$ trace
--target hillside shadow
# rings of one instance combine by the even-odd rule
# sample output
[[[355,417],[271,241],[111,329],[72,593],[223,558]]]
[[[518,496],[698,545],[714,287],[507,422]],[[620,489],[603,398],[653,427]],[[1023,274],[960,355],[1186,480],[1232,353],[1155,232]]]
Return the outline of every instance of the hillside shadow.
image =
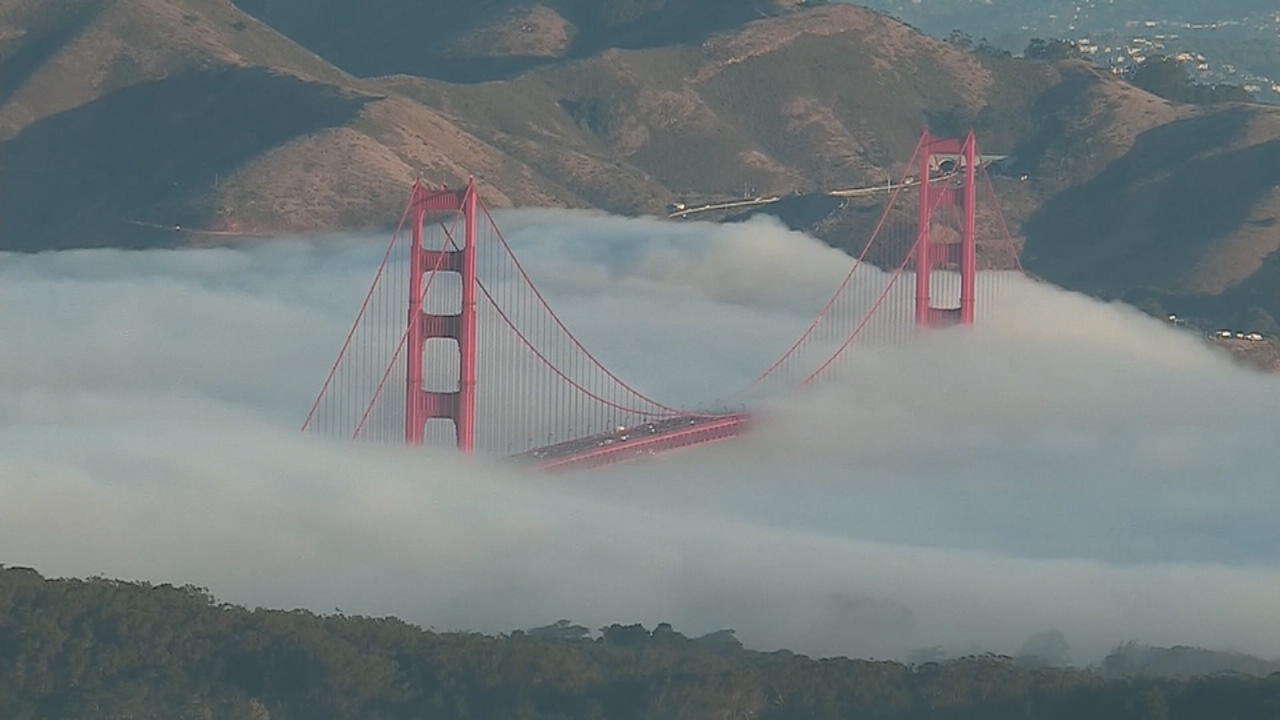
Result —
[[[471,3],[448,3],[430,0],[405,0],[384,3],[379,12],[370,12],[360,0],[313,0],[307,3],[283,3],[272,0],[233,0],[235,5],[345,71],[361,78],[405,74],[457,83],[477,83],[511,79],[538,67],[589,56],[611,48],[640,49],[700,42],[712,35],[777,12],[769,0],[630,0],[624,3],[613,0],[547,0],[543,3],[577,28],[572,43],[561,56],[491,55],[486,47],[457,48],[453,41],[503,14],[535,3],[516,0],[477,0]]]
[[[611,48],[632,49],[644,49],[672,45],[698,44],[715,34],[738,28],[750,21],[776,15],[777,11],[771,2],[760,0],[695,0],[684,4],[674,3],[650,3],[658,7],[633,20],[594,28],[591,32],[579,33],[571,48],[570,57],[585,57]],[[597,0],[587,0],[589,5]]]
[[[18,90],[24,86],[30,76],[61,50],[100,14],[105,5],[99,2],[73,8],[50,27],[39,30],[34,40],[24,44],[15,52],[0,62],[0,106],[8,102]]]
[[[1218,295],[1172,292],[1148,287],[1136,288],[1123,294],[1120,299],[1158,317],[1173,313],[1204,329],[1229,328],[1260,332],[1271,337],[1280,336],[1280,253],[1273,253],[1264,259],[1259,269],[1245,281]]]
[[[0,250],[29,250],[105,246],[148,246],[173,243],[175,234],[144,225],[198,224],[209,211],[204,198],[217,181],[265,151],[303,135],[350,122],[371,98],[352,96],[333,88],[256,68],[226,68],[189,73],[124,89],[96,101],[33,124],[16,137],[0,145],[0,216],[6,219],[0,231]]]
[[[1034,130],[1014,147],[1011,154],[1014,160],[1010,171],[1015,174],[1030,173],[1037,167],[1050,147],[1066,133],[1066,110],[1079,100],[1097,79],[1090,74],[1076,70],[1065,74],[1062,80],[1040,94],[1033,103],[1031,109]]]
[[[1026,222],[1028,267],[1050,280],[1111,295],[1161,279],[1172,284],[1181,281],[1207,245],[1234,232],[1247,220],[1252,209],[1280,180],[1280,140],[1217,153],[1213,150],[1236,143],[1247,129],[1254,110],[1244,106],[1161,126],[1140,134],[1130,152],[1112,162],[1095,179],[1054,196]]]

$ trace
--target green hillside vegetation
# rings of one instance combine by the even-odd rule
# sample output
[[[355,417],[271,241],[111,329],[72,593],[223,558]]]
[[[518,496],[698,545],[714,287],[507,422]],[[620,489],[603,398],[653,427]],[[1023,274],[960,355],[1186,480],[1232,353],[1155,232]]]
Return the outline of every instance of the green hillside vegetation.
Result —
[[[665,624],[649,630],[637,625],[609,625],[596,640],[568,623],[500,636],[429,632],[396,620],[240,608],[215,601],[205,590],[104,580],[46,580],[30,569],[0,568],[0,716],[12,720],[125,718],[298,720],[422,718],[721,718],[1040,719],[1153,720],[1274,718],[1280,709],[1280,674],[1260,679],[1236,675],[1191,679],[1105,677],[1090,671],[1025,667],[1008,658],[988,655],[917,665],[838,658],[817,660],[787,652],[746,651],[726,632],[691,640]]]
[[[1213,104],[1227,102],[1246,102],[1252,100],[1251,94],[1239,86],[1226,84],[1201,84],[1193,81],[1186,64],[1169,57],[1157,55],[1148,59],[1132,73],[1130,79],[1135,85],[1160,96],[1174,101],[1195,104]]]
[[[1268,661],[1241,653],[1215,651],[1185,646],[1164,648],[1144,646],[1134,642],[1128,642],[1114,649],[1107,657],[1102,666],[1103,673],[1110,677],[1131,677],[1135,676],[1185,678],[1214,674],[1227,673],[1260,677],[1266,677],[1280,673],[1280,661]]]

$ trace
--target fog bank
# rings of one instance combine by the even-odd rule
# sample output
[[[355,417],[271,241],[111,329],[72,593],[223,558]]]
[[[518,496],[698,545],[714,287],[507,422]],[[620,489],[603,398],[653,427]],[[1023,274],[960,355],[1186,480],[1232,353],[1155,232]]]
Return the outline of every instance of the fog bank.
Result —
[[[497,460],[466,461],[446,451],[360,447],[296,432],[382,253],[383,238],[318,238],[223,249],[156,252],[88,251],[0,258],[0,561],[60,576],[93,574],[202,585],[231,602],[398,616],[439,629],[509,630],[567,618],[586,624],[669,621],[690,634],[734,627],[749,646],[897,658],[923,646],[1014,652],[1029,634],[1062,629],[1080,662],[1092,661],[1116,642],[1182,643],[1280,656],[1280,534],[1274,522],[1280,383],[1238,368],[1197,340],[1133,311],[1026,281],[1010,284],[1005,304],[974,328],[931,333],[903,347],[856,351],[842,380],[766,405],[758,432],[749,439],[592,474],[550,477],[520,475]],[[611,369],[659,399],[711,401],[768,365],[804,328],[848,267],[845,256],[767,219],[729,226],[619,219],[594,214],[526,211],[498,216],[516,250],[566,322]]]

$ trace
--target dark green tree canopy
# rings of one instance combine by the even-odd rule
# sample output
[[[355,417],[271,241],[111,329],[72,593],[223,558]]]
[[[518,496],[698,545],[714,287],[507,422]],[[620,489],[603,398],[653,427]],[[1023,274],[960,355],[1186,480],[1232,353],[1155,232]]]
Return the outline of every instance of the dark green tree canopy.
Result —
[[[1241,87],[1227,84],[1200,84],[1193,82],[1186,65],[1172,58],[1158,55],[1148,58],[1133,71],[1130,77],[1131,82],[1147,91],[1173,101],[1195,104],[1209,104],[1225,102],[1247,102],[1252,99],[1251,95]]]
[[[1075,44],[1069,41],[1058,39],[1045,40],[1040,38],[1033,38],[1029,42],[1024,52],[1024,56],[1030,59],[1034,59],[1050,61],[1058,61],[1084,57]]]
[[[879,720],[1078,720],[1230,718],[1234,720],[1274,719],[1280,704],[1280,673],[1267,678],[1220,676],[1190,680],[1109,677],[1083,670],[1021,666],[1009,657],[986,655],[911,665],[840,658],[817,660],[783,651],[766,653],[745,650],[729,630],[690,640],[665,623],[651,631],[638,624],[610,624],[595,638],[568,621],[505,636],[429,632],[396,620],[248,609],[217,603],[205,589],[105,580],[46,580],[33,570],[0,567],[0,718],[7,720],[406,720],[446,718],[586,719],[803,718],[875,718]],[[1143,666],[1130,647],[1111,666],[1125,672]],[[1060,637],[1044,637],[1031,645],[1057,653]]]

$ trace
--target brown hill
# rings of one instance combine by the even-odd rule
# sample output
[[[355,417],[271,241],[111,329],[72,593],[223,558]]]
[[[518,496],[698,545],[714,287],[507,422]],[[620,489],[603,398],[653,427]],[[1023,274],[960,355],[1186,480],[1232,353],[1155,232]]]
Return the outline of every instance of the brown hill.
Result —
[[[474,172],[505,179],[485,189],[498,204],[583,204],[569,192],[537,179],[537,173],[471,135],[431,108],[393,96],[343,72],[222,0],[33,0],[6,8],[0,16],[0,180],[0,248],[27,250],[78,246],[174,244],[173,226],[275,232],[369,226],[397,213],[406,183],[419,173],[456,182]]]
[[[1087,180],[1050,198],[1026,224],[1028,265],[1054,281],[1111,297],[1120,297],[1147,304],[1154,310],[1233,323],[1247,322],[1271,333],[1280,330],[1272,319],[1280,304],[1275,282],[1280,276],[1271,260],[1280,245],[1280,109],[1237,105],[1197,111],[1182,110],[1176,120],[1138,134],[1128,151]],[[1267,312],[1262,317],[1253,311],[1260,307]]]
[[[396,217],[406,183],[416,175],[453,184],[475,174],[493,204],[587,206],[628,213],[657,213],[668,203],[758,193],[799,193],[876,182],[899,172],[921,128],[953,133],[975,126],[989,151],[1014,153],[1013,175],[1029,174],[1029,182],[997,179],[1016,231],[1025,220],[1027,263],[1053,281],[1195,317],[1245,319],[1262,330],[1280,310],[1276,174],[1280,124],[1278,110],[1246,105],[1195,108],[1170,104],[1082,63],[1053,64],[966,52],[871,11],[844,4],[815,7],[786,0],[572,0],[384,1],[376,13],[355,0],[14,0],[0,10],[0,249],[169,244],[187,239],[166,226],[266,233],[368,227]],[[857,202],[845,208],[803,195],[780,212],[837,245],[855,244],[870,216]]]
[[[270,232],[356,227],[393,218],[405,183],[418,172],[436,181],[458,182],[475,173],[495,203],[594,206],[621,212],[654,212],[676,196],[713,197],[747,188],[781,192],[877,177],[908,152],[917,130],[934,115],[981,109],[980,93],[1002,94],[990,71],[976,58],[869,11],[843,6],[763,18],[699,44],[613,51],[543,67],[505,82],[458,85],[409,75],[363,79],[346,74],[222,0],[65,0],[53,5],[31,2],[8,12],[3,24],[12,28],[1,67],[11,80],[0,118],[9,138],[0,147],[0,216],[5,218],[3,247],[26,249],[83,245],[172,243],[173,237],[146,226],[183,226]],[[692,3],[673,9],[674,17],[697,17]],[[611,24],[622,31],[648,17]]]
[[[260,66],[312,80],[342,84],[345,74],[227,3],[214,0],[18,0],[6,3],[0,18],[0,138],[9,138],[28,125],[59,112],[75,109],[110,93],[135,84],[217,66]]]
[[[963,107],[976,114],[991,94],[996,74],[973,56],[921,35],[885,17],[847,6],[834,6],[779,18],[753,21],[734,33],[711,38],[698,46],[675,46],[637,51],[611,50],[589,58],[534,70],[507,82],[454,86],[403,76],[383,81],[382,86],[459,117],[472,132],[544,171],[549,176],[598,205],[628,212],[653,211],[674,194],[694,198],[740,194],[744,187],[762,192],[789,192],[882,178],[887,168],[905,160],[928,117]]]
[[[236,4],[352,74],[366,77],[403,74],[460,82],[508,78],[529,69],[563,59],[584,57],[608,48],[647,48],[699,42],[714,32],[734,29],[747,21],[773,15],[803,2],[796,0],[522,0],[472,0],[466,3],[386,1],[373,13],[365,3],[348,0],[309,0],[301,3],[276,0],[235,0]]]

